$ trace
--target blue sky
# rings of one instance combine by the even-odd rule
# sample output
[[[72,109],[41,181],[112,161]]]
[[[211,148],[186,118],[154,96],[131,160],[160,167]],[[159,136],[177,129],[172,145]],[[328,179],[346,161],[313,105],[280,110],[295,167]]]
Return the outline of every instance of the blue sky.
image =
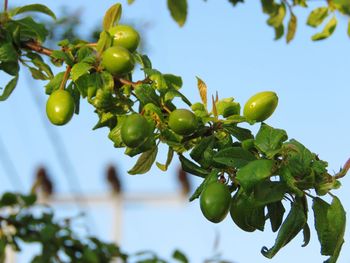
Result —
[[[130,7],[123,0],[123,18],[147,26],[145,37],[147,52],[156,68],[165,73],[173,73],[183,77],[184,85],[183,92],[194,102],[199,100],[195,76],[199,76],[207,83],[210,94],[219,93],[220,98],[233,97],[242,104],[254,93],[265,90],[273,90],[279,95],[279,105],[274,115],[268,120],[267,124],[287,130],[290,138],[296,138],[329,163],[330,171],[337,171],[350,155],[349,125],[349,78],[350,54],[348,50],[350,42],[346,34],[347,19],[341,17],[336,33],[328,40],[316,43],[309,39],[316,31],[305,26],[307,13],[299,7],[296,11],[300,18],[296,39],[288,46],[284,40],[275,42],[272,29],[265,24],[266,18],[262,13],[259,2],[251,1],[234,9],[227,1],[190,1],[188,20],[183,28],[179,28],[172,20],[166,8],[166,1],[137,0]],[[197,201],[177,206],[149,207],[142,205],[127,205],[123,213],[123,233],[122,246],[129,252],[147,249],[152,249],[164,257],[169,256],[174,248],[182,249],[193,262],[198,262],[211,255],[216,233],[220,236],[219,250],[225,258],[240,262],[322,262],[316,232],[312,231],[312,239],[308,247],[301,248],[302,236],[297,237],[272,260],[265,259],[260,253],[261,246],[272,246],[275,238],[268,228],[266,232],[246,233],[236,228],[229,217],[223,223],[216,225],[207,222],[201,214]],[[37,165],[46,164],[60,193],[67,193],[71,189],[64,177],[66,171],[60,166],[41,119],[45,108],[44,82],[30,80],[26,74],[22,74],[19,85],[9,100],[0,104],[0,117],[2,121],[0,136],[14,162],[25,189],[13,186],[5,175],[4,167],[0,164],[1,190],[12,190],[29,191]],[[104,129],[94,131],[90,130],[98,120],[87,102],[82,102],[80,114],[64,127],[52,127],[60,135],[68,152],[84,193],[106,193],[108,189],[103,179],[104,168],[110,163],[117,165],[127,192],[172,193],[178,191],[174,174],[177,162],[171,166],[167,174],[154,168],[148,175],[130,176],[125,173],[136,160],[123,155],[123,151],[115,149],[107,137],[108,131]],[[73,9],[82,8],[82,32],[88,34],[101,19],[105,10],[116,2],[107,0],[96,2],[62,0],[58,1],[35,1],[47,5],[56,12],[63,4]],[[89,232],[110,240],[112,216],[109,206],[92,208],[91,214],[97,225],[89,228]],[[343,187],[335,192],[341,199],[346,210],[350,212],[350,204],[347,193],[350,183],[347,177],[342,180]],[[57,206],[59,216],[76,214],[76,206]],[[339,262],[350,262],[349,243],[345,243]],[[33,2],[12,0],[10,4],[14,6],[28,4]],[[32,92],[41,100],[41,111],[36,107]],[[313,226],[313,219],[311,215],[308,222]],[[199,180],[193,180],[194,185],[200,184]],[[348,229],[345,239],[350,240]],[[311,7],[322,4],[320,0]],[[28,262],[22,255],[22,262]],[[165,154],[160,154],[160,162]]]

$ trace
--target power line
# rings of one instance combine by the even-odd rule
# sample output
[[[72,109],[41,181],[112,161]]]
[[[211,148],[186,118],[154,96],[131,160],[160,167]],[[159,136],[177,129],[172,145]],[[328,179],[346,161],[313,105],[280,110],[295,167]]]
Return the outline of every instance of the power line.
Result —
[[[20,177],[11,158],[7,149],[0,136],[0,153],[1,157],[0,159],[5,170],[7,176],[14,189],[18,189],[19,190],[24,189],[24,185],[23,185]]]
[[[30,87],[29,89],[31,94],[37,108],[40,114],[40,118],[53,148],[56,156],[62,168],[64,173],[63,173],[71,193],[77,192],[80,195],[75,195],[75,199],[78,206],[82,211],[89,209],[85,198],[78,178],[73,164],[69,157],[68,152],[62,139],[59,133],[48,124],[45,113],[44,115],[42,109],[43,102],[40,96],[35,95],[34,91]],[[93,219],[89,213],[86,213],[91,224],[95,229],[96,225]],[[26,75],[29,83],[34,81]]]

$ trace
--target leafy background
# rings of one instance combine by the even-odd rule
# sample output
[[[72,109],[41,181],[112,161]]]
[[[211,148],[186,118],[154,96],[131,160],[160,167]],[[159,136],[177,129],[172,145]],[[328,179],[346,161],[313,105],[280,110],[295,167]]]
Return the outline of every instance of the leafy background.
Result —
[[[330,167],[337,171],[349,156],[349,134],[347,71],[350,56],[345,52],[349,42],[346,32],[347,18],[342,17],[334,36],[324,42],[312,43],[310,38],[316,31],[303,25],[306,21],[308,10],[298,9],[299,27],[295,40],[287,46],[284,41],[273,42],[274,32],[264,24],[267,17],[261,14],[261,4],[251,1],[234,8],[227,1],[189,2],[189,17],[181,30],[170,18],[165,2],[136,1],[131,7],[124,6],[124,16],[139,25],[147,25],[145,37],[147,51],[155,67],[164,72],[170,72],[183,76],[185,85],[183,92],[193,101],[199,100],[195,76],[200,76],[207,84],[211,93],[218,91],[221,98],[233,96],[242,103],[257,91],[272,89],[279,94],[280,102],[278,109],[268,123],[274,126],[286,129],[291,137],[295,137],[330,163]],[[245,234],[234,227],[229,218],[217,227],[205,221],[195,202],[182,208],[151,209],[127,207],[124,221],[125,231],[123,248],[134,251],[151,247],[167,255],[176,247],[182,248],[195,263],[204,257],[202,251],[211,251],[216,231],[220,233],[220,249],[227,258],[232,258],[239,262],[269,262],[260,255],[260,248],[264,245],[271,246],[275,237],[269,233]],[[30,81],[27,77],[21,76],[19,87],[9,101],[0,105],[0,112],[3,123],[0,135],[20,174],[23,185],[28,187],[14,189],[8,180],[3,182],[3,190],[29,190],[35,166],[40,163],[47,164],[60,192],[66,192],[70,189],[64,178],[64,171],[57,161],[40,120],[44,107],[43,83]],[[117,151],[106,138],[106,130],[92,132],[91,127],[97,122],[89,106],[83,103],[80,115],[64,128],[55,128],[64,141],[84,192],[99,192],[106,191],[105,183],[100,178],[107,162],[115,163],[123,175],[134,161]],[[123,176],[126,191],[139,191],[162,192],[175,191],[174,171],[177,166],[173,165],[167,177],[155,168],[148,176]],[[79,30],[84,34],[89,34],[100,20],[105,10],[115,2],[105,0],[102,4],[86,6],[83,1],[51,3],[40,1],[57,10],[63,3],[73,8],[83,6],[82,19],[84,25]],[[316,236],[313,232],[311,244],[305,248],[300,248],[301,243],[295,242],[280,252],[275,261],[301,260],[320,263],[319,248]],[[99,223],[96,227],[90,227],[91,232],[107,237],[110,229]],[[94,221],[99,222],[101,217],[110,218],[106,209],[92,211]],[[336,193],[345,201],[348,179],[344,178],[342,189]],[[339,262],[347,262],[350,256],[346,242]],[[42,110],[38,111],[32,98],[32,92],[41,99]],[[60,214],[75,214],[75,206],[59,210]],[[13,6],[28,4],[23,1],[12,1]],[[324,3],[319,1],[310,5],[315,7]],[[349,210],[350,204],[344,201],[345,210]],[[344,239],[349,240],[348,230]]]

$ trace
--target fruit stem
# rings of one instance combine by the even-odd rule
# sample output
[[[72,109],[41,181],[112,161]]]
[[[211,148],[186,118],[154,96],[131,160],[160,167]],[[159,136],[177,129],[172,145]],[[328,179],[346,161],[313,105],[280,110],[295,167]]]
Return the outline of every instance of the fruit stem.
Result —
[[[69,77],[69,75],[71,70],[71,66],[69,65],[68,64],[65,72],[65,73],[63,77],[63,79],[59,88],[59,89],[64,90]]]

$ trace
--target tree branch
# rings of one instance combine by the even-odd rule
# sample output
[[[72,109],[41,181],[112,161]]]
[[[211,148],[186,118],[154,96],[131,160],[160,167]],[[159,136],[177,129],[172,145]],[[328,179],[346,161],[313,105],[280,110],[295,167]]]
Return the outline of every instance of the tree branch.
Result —
[[[37,42],[33,41],[22,42],[23,47],[34,51],[47,56],[51,56],[53,51],[53,50],[50,49],[42,46]]]

